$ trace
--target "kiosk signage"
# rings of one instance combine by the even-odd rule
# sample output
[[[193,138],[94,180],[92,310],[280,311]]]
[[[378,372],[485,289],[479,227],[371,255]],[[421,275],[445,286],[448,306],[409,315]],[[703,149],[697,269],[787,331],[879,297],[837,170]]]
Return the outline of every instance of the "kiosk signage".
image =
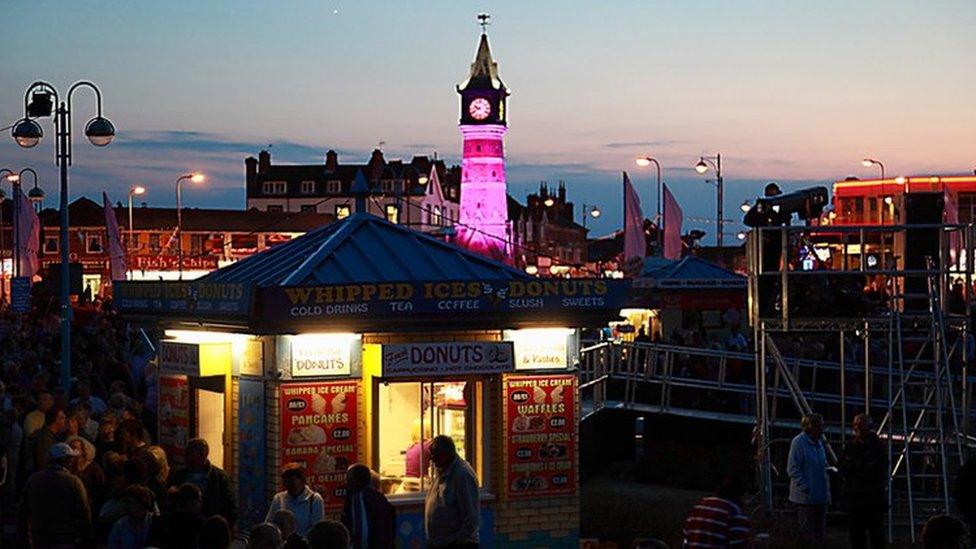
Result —
[[[534,498],[574,493],[576,489],[576,447],[574,418],[575,410],[576,378],[572,375],[537,376],[506,376],[505,383],[507,450],[507,464],[506,487],[510,498]]]
[[[507,372],[514,370],[513,348],[511,342],[455,342],[447,343],[396,344],[382,346],[382,360],[383,377],[405,377],[429,375],[450,375],[487,374]]]
[[[358,441],[357,392],[359,385],[357,380],[331,382],[287,383],[281,385],[279,389],[281,432],[280,450],[282,466],[292,463],[299,463],[305,470],[308,483],[325,496],[327,508],[341,507],[345,496],[345,479],[348,466],[359,461]]]

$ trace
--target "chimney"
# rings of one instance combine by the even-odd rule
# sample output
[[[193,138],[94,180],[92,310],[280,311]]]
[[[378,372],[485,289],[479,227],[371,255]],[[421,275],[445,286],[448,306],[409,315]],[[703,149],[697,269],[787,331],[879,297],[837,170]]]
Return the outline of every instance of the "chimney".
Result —
[[[271,164],[271,157],[270,153],[266,150],[262,150],[259,154],[258,167],[258,173],[264,173],[270,170]]]
[[[374,149],[371,155],[368,165],[368,174],[370,181],[375,183],[381,176],[385,162],[382,151],[379,149]]]
[[[338,156],[335,150],[329,149],[326,154],[325,167],[327,173],[333,173],[337,170],[338,164]]]
[[[373,150],[369,163],[372,164],[375,162],[382,163],[384,162],[383,152],[378,148]]]
[[[254,182],[257,171],[258,160],[252,156],[245,158],[246,188],[250,188]]]

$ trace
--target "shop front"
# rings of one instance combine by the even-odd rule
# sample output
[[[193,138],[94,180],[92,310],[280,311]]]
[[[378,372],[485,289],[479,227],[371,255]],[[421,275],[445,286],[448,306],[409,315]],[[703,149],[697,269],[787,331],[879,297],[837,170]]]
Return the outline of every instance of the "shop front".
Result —
[[[160,417],[180,417],[172,431],[224,441],[223,463],[236,479],[245,523],[263,519],[263,508],[280,485],[278,473],[285,464],[300,463],[332,514],[338,514],[344,501],[346,467],[364,462],[379,474],[380,487],[397,509],[397,533],[404,547],[424,546],[423,500],[433,478],[428,445],[436,435],[448,435],[479,476],[482,502],[481,536],[485,546],[579,546],[578,426],[579,408],[575,370],[579,327],[600,325],[615,317],[627,292],[626,282],[586,279],[542,280],[366,214],[353,216],[193,282],[119,282],[117,302],[122,311],[138,316],[159,315],[167,331],[160,357],[172,352],[189,365],[162,366]],[[170,393],[187,414],[166,414]]]

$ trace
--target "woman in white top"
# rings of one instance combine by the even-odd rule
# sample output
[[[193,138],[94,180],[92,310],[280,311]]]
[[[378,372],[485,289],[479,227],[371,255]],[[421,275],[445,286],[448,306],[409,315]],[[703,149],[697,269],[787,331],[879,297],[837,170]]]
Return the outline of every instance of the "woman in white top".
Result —
[[[321,495],[307,486],[304,471],[298,464],[290,464],[282,471],[281,476],[285,490],[277,493],[272,500],[265,521],[271,523],[277,510],[288,509],[295,517],[295,532],[304,537],[316,522],[324,520],[324,501]]]

